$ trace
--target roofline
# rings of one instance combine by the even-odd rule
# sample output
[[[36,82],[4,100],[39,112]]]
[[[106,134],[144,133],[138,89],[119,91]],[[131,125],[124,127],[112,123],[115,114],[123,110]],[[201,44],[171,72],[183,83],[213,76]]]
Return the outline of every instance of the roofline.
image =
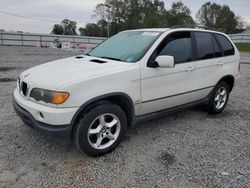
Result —
[[[171,28],[142,28],[140,29],[135,29],[123,30],[126,31],[150,31],[161,32],[165,32],[169,30]]]
[[[180,27],[176,28],[145,28],[139,29],[125,30],[122,32],[131,31],[145,31],[160,32],[167,32],[171,30],[172,31],[201,31],[205,32],[220,33],[224,34],[225,33],[209,29],[201,28],[184,27],[183,27]]]
[[[177,26],[170,28],[146,28],[136,29],[121,31],[123,32],[136,31],[155,32],[159,32],[164,33],[172,31],[196,31],[205,32],[221,34],[227,36],[228,36],[228,34],[210,29],[208,29],[204,27],[205,28],[198,26],[194,27],[182,26],[179,27]]]

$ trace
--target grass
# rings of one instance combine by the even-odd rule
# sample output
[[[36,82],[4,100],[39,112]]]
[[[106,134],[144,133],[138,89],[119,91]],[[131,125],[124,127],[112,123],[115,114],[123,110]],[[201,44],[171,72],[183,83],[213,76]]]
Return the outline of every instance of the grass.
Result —
[[[239,51],[246,52],[250,52],[250,43],[238,43],[234,44],[236,45]]]

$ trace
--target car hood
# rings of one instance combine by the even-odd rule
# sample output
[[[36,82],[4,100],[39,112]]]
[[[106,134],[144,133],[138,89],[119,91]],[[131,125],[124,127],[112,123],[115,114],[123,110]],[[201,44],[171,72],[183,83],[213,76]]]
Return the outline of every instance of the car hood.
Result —
[[[43,64],[29,69],[25,71],[20,75],[20,79],[28,83],[32,88],[36,87],[53,90],[56,90],[65,85],[73,82],[85,80],[111,73],[120,71],[125,70],[133,65],[132,63],[128,63],[105,59],[88,56],[84,56],[80,57],[72,57],[58,60]]]

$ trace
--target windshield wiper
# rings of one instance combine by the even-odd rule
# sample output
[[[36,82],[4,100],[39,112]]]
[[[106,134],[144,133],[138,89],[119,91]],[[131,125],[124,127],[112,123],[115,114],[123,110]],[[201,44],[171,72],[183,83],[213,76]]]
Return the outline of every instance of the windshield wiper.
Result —
[[[117,58],[110,57],[102,56],[101,58],[113,60],[119,61],[123,61],[121,59]]]

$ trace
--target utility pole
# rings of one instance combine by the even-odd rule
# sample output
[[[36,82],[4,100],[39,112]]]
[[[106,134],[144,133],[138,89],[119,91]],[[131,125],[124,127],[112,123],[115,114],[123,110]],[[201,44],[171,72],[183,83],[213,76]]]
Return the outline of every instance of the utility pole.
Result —
[[[107,4],[103,4],[101,5],[107,7],[107,33],[109,39],[110,36],[110,10],[111,6]]]

